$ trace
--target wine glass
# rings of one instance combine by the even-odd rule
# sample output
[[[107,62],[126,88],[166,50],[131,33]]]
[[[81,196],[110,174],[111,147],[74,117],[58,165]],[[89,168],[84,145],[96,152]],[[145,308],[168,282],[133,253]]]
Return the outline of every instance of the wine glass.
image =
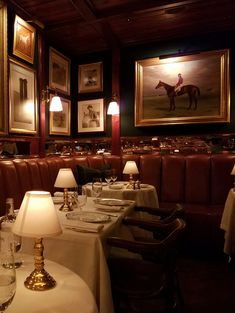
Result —
[[[102,179],[100,178],[94,178],[92,184],[92,190],[95,197],[97,198],[101,195],[102,191]]]
[[[81,195],[78,195],[77,200],[77,205],[80,210],[82,210],[82,207],[86,205],[87,199],[87,188],[84,186],[82,186],[82,188]]]
[[[114,184],[117,179],[117,174],[115,169],[112,169],[111,179]]]
[[[111,171],[106,171],[105,174],[105,181],[107,182],[108,186],[109,186],[112,179],[111,175]]]
[[[0,311],[1,313],[5,312],[7,308],[11,303],[15,295],[16,289],[16,272],[14,264],[13,248],[13,244],[9,245],[1,235],[0,236],[0,290]]]

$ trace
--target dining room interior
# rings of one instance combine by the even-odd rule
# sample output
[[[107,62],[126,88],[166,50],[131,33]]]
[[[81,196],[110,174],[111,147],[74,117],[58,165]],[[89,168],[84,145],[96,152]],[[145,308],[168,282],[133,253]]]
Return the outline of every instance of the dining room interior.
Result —
[[[0,312],[22,313],[27,306],[31,312],[66,312],[97,313],[151,313],[156,312],[209,313],[233,313],[235,308],[234,298],[235,282],[235,193],[234,189],[235,157],[235,120],[234,65],[235,3],[231,0],[159,0],[108,0],[0,0],[0,214],[1,256],[13,249],[15,260],[21,260],[13,275],[9,300],[0,297]],[[55,279],[49,291],[40,281],[38,289],[29,290],[24,282],[29,274],[39,277],[45,270]],[[29,193],[46,193],[50,205],[51,215],[40,217],[46,207],[39,198],[32,206],[31,224],[25,201]],[[47,226],[53,226],[56,221],[58,229],[43,233]],[[25,222],[29,223],[30,233],[25,233]],[[6,260],[1,257],[1,266],[6,268]],[[31,275],[27,285],[33,284]]]

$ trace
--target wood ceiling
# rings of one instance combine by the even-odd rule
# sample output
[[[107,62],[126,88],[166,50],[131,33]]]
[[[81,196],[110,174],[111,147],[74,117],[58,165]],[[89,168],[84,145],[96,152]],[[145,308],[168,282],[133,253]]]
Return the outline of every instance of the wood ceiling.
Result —
[[[63,52],[73,56],[107,50],[116,47],[126,47],[151,42],[161,42],[161,41],[194,36],[200,34],[208,34],[222,31],[235,30],[235,0],[190,0],[186,1],[166,0],[47,0],[8,0],[4,1],[15,10],[17,14],[44,32],[47,42]]]

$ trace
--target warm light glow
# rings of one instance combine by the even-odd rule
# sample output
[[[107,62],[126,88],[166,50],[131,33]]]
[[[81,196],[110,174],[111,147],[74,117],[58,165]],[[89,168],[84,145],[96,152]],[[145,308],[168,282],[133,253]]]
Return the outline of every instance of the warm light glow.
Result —
[[[231,175],[235,175],[235,164],[231,172]]]
[[[135,161],[127,161],[124,168],[123,173],[124,174],[139,174],[139,172]]]
[[[51,100],[49,110],[52,112],[59,112],[63,111],[63,108],[61,100],[59,96],[53,96]]]
[[[55,207],[50,193],[45,191],[27,191],[25,195],[15,222],[12,229],[13,233],[22,236],[36,238],[49,237],[58,235],[62,233],[61,227]]]
[[[119,107],[116,101],[111,101],[109,104],[108,110],[107,113],[109,115],[115,115],[119,114]]]
[[[77,184],[75,178],[71,169],[72,168],[61,168],[58,173],[54,186],[60,188],[72,188],[77,187]]]

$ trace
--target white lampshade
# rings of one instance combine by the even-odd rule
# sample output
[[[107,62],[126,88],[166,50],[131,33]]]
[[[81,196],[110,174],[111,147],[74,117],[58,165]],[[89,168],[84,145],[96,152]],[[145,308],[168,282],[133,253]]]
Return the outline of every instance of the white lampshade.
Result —
[[[230,174],[233,175],[235,175],[235,164]]]
[[[45,191],[27,191],[25,195],[15,222],[12,229],[13,233],[21,236],[39,238],[55,236],[61,234],[62,230],[55,207],[50,193]]]
[[[119,113],[119,107],[116,101],[111,101],[109,104],[107,114],[110,115],[118,115]]]
[[[123,173],[124,174],[139,174],[139,172],[135,161],[127,161],[124,168]]]
[[[61,100],[59,96],[53,96],[51,100],[49,110],[52,112],[59,112],[63,111],[63,108]]]
[[[71,168],[61,168],[58,173],[54,186],[60,188],[72,188],[77,187],[77,183],[74,176],[72,171]]]

